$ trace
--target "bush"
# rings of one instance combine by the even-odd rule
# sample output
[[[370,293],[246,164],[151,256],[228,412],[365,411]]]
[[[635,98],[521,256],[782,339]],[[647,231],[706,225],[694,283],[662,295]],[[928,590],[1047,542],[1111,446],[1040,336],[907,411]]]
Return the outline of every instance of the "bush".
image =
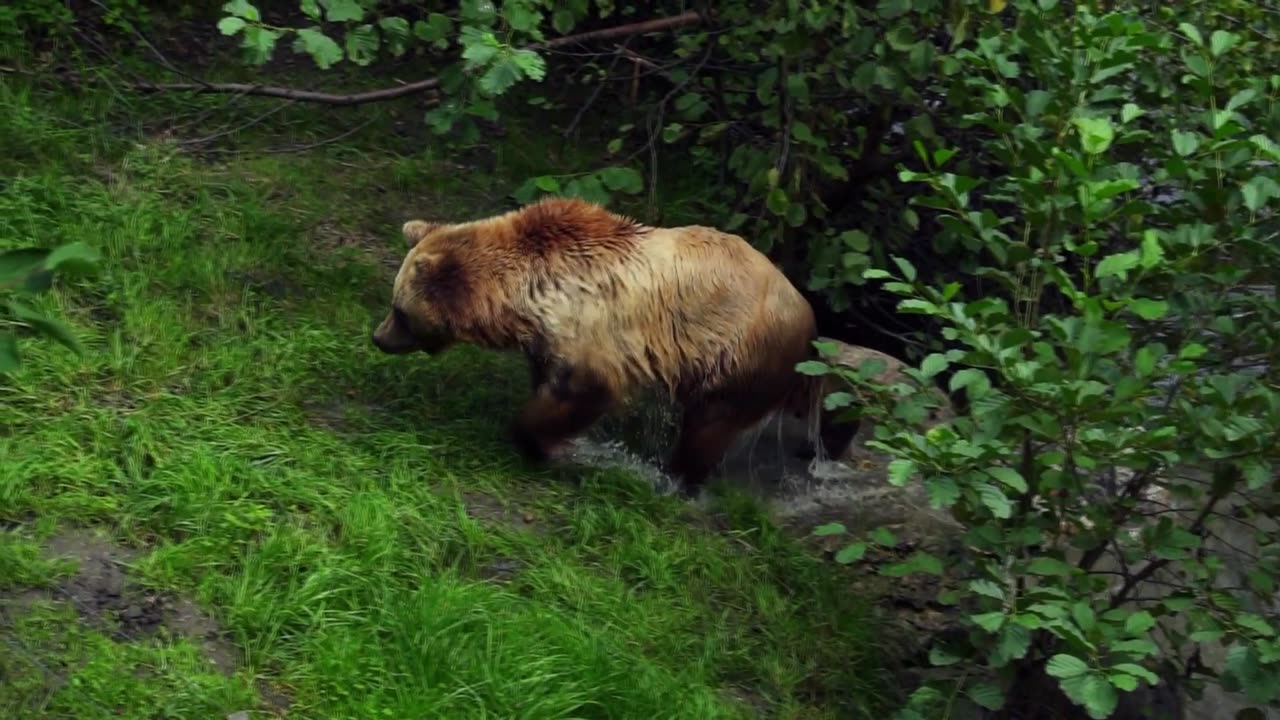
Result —
[[[920,688],[902,716],[936,718],[967,704],[1012,715],[1041,700],[1046,679],[1092,718],[1110,717],[1124,694],[1173,676],[1201,681],[1210,674],[1199,651],[1227,647],[1218,680],[1261,706],[1280,701],[1280,653],[1272,611],[1277,569],[1271,517],[1280,414],[1275,365],[1278,313],[1275,287],[1280,109],[1280,17],[1244,0],[1193,0],[1168,7],[1128,1],[1068,5],[1055,0],[886,0],[857,4],[752,3],[717,2],[712,22],[633,46],[674,60],[646,88],[649,121],[623,123],[608,148],[618,163],[564,184],[554,177],[531,178],[519,192],[524,201],[546,191],[601,199],[645,190],[641,162],[658,144],[684,150],[724,215],[710,220],[743,232],[794,270],[835,309],[867,315],[885,296],[897,296],[896,315],[921,318],[931,350],[913,374],[922,385],[942,378],[970,412],[925,434],[915,430],[923,402],[906,382],[882,391],[876,446],[894,455],[890,481],[924,483],[935,506],[949,508],[966,529],[967,554],[950,565],[965,584],[945,600],[964,609],[968,635],[931,652],[945,679]],[[426,119],[437,132],[476,135],[474,119],[492,119],[522,81],[544,82],[551,72],[534,42],[615,20],[636,7],[605,2],[463,2],[458,12],[383,13],[371,0],[302,1],[305,28],[268,23],[247,0],[232,0],[218,28],[239,39],[251,62],[265,62],[284,38],[324,69],[344,61],[368,66],[380,52],[457,51],[440,75],[441,104]],[[922,553],[889,573],[941,573],[943,561]],[[807,372],[840,372],[859,385],[866,380],[819,364]],[[860,538],[840,557],[853,562],[861,553]]]

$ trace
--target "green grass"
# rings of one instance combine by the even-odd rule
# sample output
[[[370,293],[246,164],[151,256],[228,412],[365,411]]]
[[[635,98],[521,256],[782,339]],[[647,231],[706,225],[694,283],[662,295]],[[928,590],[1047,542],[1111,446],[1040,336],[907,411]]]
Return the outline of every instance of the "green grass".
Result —
[[[367,340],[385,305],[401,219],[442,208],[461,217],[497,208],[538,148],[498,152],[496,166],[472,174],[449,168],[437,152],[353,140],[304,154],[233,154],[194,159],[173,145],[129,136],[143,109],[108,96],[52,97],[11,83],[0,91],[0,248],[83,240],[105,253],[102,271],[47,296],[41,304],[70,322],[89,348],[83,357],[41,340],[23,339],[24,370],[0,383],[0,715],[6,718],[214,718],[259,706],[266,685],[290,696],[290,718],[587,718],[872,717],[886,694],[874,617],[843,580],[748,507],[715,526],[624,472],[522,465],[504,439],[504,423],[526,391],[526,374],[512,359],[464,347],[429,361],[381,356]],[[45,560],[41,548],[56,532],[94,526],[141,553],[128,572],[148,589],[191,598],[214,617],[234,645],[240,668],[231,676],[216,671],[189,637],[120,636],[85,621],[67,602],[17,602],[23,589],[55,585],[75,568]]]

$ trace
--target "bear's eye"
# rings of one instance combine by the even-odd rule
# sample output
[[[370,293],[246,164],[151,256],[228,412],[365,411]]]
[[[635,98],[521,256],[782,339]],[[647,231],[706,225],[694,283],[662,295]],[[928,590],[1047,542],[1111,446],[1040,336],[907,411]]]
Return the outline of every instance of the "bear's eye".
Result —
[[[401,326],[407,329],[411,327],[407,314],[399,307],[393,307],[393,316],[396,323]]]

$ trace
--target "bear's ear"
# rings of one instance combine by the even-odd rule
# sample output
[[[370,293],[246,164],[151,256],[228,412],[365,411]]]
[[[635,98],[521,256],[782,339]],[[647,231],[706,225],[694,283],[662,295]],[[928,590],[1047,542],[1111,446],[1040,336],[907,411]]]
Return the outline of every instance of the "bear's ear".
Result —
[[[402,232],[409,247],[413,247],[425,237],[429,233],[443,226],[443,224],[439,223],[420,220],[411,220],[404,223],[402,227]]]

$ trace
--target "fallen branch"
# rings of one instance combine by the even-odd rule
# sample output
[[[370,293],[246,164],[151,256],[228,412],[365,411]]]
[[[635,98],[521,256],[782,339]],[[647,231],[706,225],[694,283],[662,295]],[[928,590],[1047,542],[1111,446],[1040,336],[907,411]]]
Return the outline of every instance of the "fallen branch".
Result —
[[[337,94],[282,87],[243,83],[179,83],[159,84],[147,82],[133,84],[134,89],[145,92],[189,92],[198,94],[229,93],[276,98],[335,106],[352,106],[391,100],[437,89],[441,82],[439,78],[429,78],[393,87],[351,94]],[[702,21],[702,16],[695,10],[678,15],[566,36],[528,46],[530,50],[552,49],[574,44],[639,35],[654,32],[671,30],[696,24]]]

